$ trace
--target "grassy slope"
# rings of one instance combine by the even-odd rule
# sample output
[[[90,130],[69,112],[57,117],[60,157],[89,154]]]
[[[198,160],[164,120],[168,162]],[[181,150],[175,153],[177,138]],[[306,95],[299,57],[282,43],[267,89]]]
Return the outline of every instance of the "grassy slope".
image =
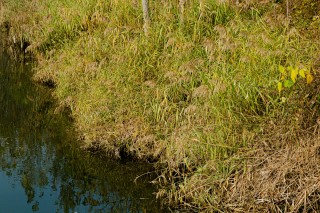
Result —
[[[316,15],[318,4],[306,7],[313,1],[294,2],[295,10],[290,10],[293,19],[289,25],[285,20],[286,9],[283,4],[270,3],[244,3],[236,5],[210,0],[197,1],[191,0],[182,5],[175,1],[150,2],[152,23],[148,36],[144,35],[140,1],[112,0],[108,1],[96,0],[14,1],[6,0],[0,10],[0,21],[9,21],[11,26],[9,37],[13,41],[19,40],[27,41],[31,44],[26,50],[36,55],[39,62],[35,79],[45,82],[52,80],[57,84],[55,94],[63,106],[70,107],[77,127],[85,142],[86,147],[102,149],[108,153],[117,156],[127,153],[139,159],[157,161],[160,175],[157,181],[165,187],[158,195],[165,195],[170,202],[183,204],[187,207],[211,211],[216,208],[225,211],[241,210],[246,211],[250,208],[297,210],[305,203],[296,204],[301,196],[296,188],[289,189],[287,194],[280,190],[282,178],[261,175],[270,172],[279,159],[288,160],[280,154],[289,151],[316,149],[318,140],[305,138],[316,138],[317,120],[319,113],[318,87],[319,59],[319,19]],[[280,64],[284,66],[294,66],[312,68],[313,82],[308,86],[302,78],[290,89],[285,89],[280,95],[276,89],[280,76],[278,68]],[[286,175],[288,170],[295,172],[295,159],[286,169],[275,169],[276,176]],[[306,191],[312,202],[316,190]],[[309,175],[308,171],[292,181],[298,181]],[[313,187],[316,181],[312,181],[300,188]],[[266,185],[259,185],[259,180],[263,180]]]

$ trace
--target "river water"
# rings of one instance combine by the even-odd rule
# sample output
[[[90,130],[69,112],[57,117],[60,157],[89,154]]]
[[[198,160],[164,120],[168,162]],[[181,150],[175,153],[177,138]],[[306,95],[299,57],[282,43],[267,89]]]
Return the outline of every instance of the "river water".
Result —
[[[156,189],[150,184],[151,177],[144,175],[134,183],[135,177],[147,173],[150,167],[146,164],[129,162],[114,162],[94,156],[80,149],[71,126],[70,118],[62,113],[55,112],[55,104],[48,89],[34,83],[30,80],[31,72],[31,65],[22,64],[11,60],[0,47],[0,212],[10,213],[43,212],[47,213],[54,212],[161,212],[160,205],[155,199],[154,193]]]

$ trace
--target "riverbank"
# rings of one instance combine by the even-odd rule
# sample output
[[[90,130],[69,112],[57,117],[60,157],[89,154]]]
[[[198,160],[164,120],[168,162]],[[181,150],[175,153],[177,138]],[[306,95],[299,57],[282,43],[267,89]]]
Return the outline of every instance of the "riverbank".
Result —
[[[156,181],[164,187],[157,195],[166,198],[173,205],[204,211],[242,211],[268,209],[272,211],[297,211],[302,208],[313,209],[319,198],[318,173],[318,135],[320,110],[319,89],[320,46],[319,41],[319,2],[313,1],[282,3],[245,1],[238,4],[208,1],[150,2],[151,22],[148,34],[144,32],[142,10],[139,1],[112,0],[107,2],[98,0],[72,1],[22,1],[3,1],[0,12],[1,27],[9,29],[10,42],[18,45],[23,51],[32,53],[39,62],[34,78],[55,87],[54,95],[61,102],[57,112],[66,108],[70,110],[84,147],[116,157],[129,157],[155,163],[160,176]]]
[[[49,89],[32,81],[31,63],[25,64],[8,56],[0,44],[0,111],[1,115],[0,120],[0,181],[1,185],[0,196],[1,212],[13,212],[17,213],[36,212],[102,212],[143,212],[146,208],[150,212],[167,212],[166,206],[160,206],[160,201],[155,199],[156,186],[150,183],[155,177],[155,173],[149,173],[153,169],[150,164],[142,162],[120,162],[93,155],[85,150],[79,149],[79,145],[72,127],[72,121],[67,113],[55,113],[55,102],[52,97]],[[143,177],[136,179],[137,175]]]

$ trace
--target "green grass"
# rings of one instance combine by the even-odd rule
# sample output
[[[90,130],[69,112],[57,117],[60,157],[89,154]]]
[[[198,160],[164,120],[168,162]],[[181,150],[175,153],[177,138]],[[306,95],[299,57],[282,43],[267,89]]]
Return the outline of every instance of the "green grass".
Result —
[[[227,181],[230,176],[244,167],[246,161],[244,157],[262,137],[268,126],[267,122],[275,122],[283,118],[288,124],[295,119],[291,116],[298,105],[299,97],[304,94],[296,90],[279,95],[276,87],[279,77],[278,65],[313,66],[315,54],[319,54],[319,41],[300,33],[298,26],[289,25],[283,20],[284,8],[279,4],[255,4],[238,6],[211,0],[200,1],[188,1],[184,6],[183,14],[178,2],[164,1],[162,3],[150,2],[152,24],[147,37],[143,31],[143,23],[142,12],[139,1],[112,0],[108,1],[96,0],[44,1],[38,0],[22,1],[5,1],[6,11],[0,11],[0,20],[8,20],[11,24],[9,37],[19,35],[32,44],[26,49],[33,53],[39,61],[35,76],[37,80],[43,81],[54,80],[56,87],[54,94],[63,106],[69,107],[80,135],[84,136],[84,145],[98,147],[113,155],[118,156],[120,148],[141,160],[156,160],[162,172],[159,177],[159,183],[169,186],[167,190],[160,190],[159,195],[164,194],[174,203],[181,203],[188,207],[212,210],[223,208],[223,189],[220,183]],[[287,96],[289,101],[284,104],[280,100],[281,96]],[[316,26],[317,20],[308,22]],[[298,84],[304,89],[305,84]]]

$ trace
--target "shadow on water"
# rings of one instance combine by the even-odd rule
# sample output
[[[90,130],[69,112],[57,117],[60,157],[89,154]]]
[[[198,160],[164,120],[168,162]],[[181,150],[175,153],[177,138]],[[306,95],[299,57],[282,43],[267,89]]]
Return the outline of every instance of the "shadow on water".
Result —
[[[49,90],[30,81],[31,66],[21,64],[13,61],[0,49],[0,186],[0,212],[123,212],[160,212],[160,205],[154,197],[155,188],[148,183],[150,177],[139,178],[138,184],[133,183],[136,177],[148,171],[147,165],[136,163],[121,163],[103,160],[93,156],[79,149],[73,137],[74,136],[68,116],[53,113],[53,103]]]

